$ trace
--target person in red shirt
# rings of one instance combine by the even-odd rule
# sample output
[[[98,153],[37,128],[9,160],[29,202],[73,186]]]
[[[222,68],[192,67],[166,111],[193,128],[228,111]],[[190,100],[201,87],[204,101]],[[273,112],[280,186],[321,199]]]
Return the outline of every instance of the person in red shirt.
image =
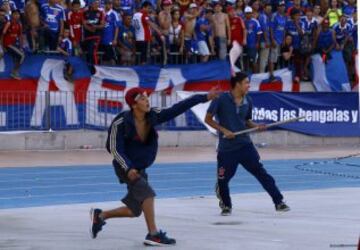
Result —
[[[74,0],[72,3],[72,9],[68,14],[68,22],[70,29],[70,34],[74,49],[74,53],[77,57],[80,53],[80,45],[82,38],[83,17],[83,13],[81,9],[80,10],[81,5],[79,0]]]
[[[144,1],[142,4],[141,10],[135,13],[132,20],[135,31],[136,47],[137,51],[141,54],[140,60],[140,64],[144,64],[148,62],[149,55],[149,51],[150,43],[152,39],[151,34],[151,30],[155,31],[160,38],[161,42],[163,43],[165,42],[165,38],[160,29],[155,23],[150,20],[149,13],[151,11],[152,5],[149,1]]]
[[[236,62],[243,52],[243,48],[246,44],[247,37],[246,28],[244,23],[241,17],[237,16],[233,7],[232,6],[228,6],[227,8],[227,12],[229,16],[230,23],[231,37],[231,41],[232,47],[229,52],[229,56],[231,67],[231,74],[234,75],[236,71],[239,71],[235,65]]]
[[[11,19],[5,25],[3,31],[3,38],[2,43],[5,50],[11,55],[13,59],[14,65],[11,75],[14,79],[20,80],[21,79],[18,72],[20,67],[23,62],[25,57],[24,53],[22,49],[23,45],[22,31],[22,27],[20,19],[20,13],[17,9],[12,12]]]

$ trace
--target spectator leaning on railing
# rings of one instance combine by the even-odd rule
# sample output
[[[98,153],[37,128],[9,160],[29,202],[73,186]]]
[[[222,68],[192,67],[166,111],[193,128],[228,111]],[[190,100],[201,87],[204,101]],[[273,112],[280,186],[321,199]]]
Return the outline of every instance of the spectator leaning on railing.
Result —
[[[59,44],[57,49],[61,54],[65,56],[64,67],[63,76],[64,74],[64,79],[70,82],[73,82],[74,64],[72,59],[74,54],[73,49],[73,45],[70,39],[70,31],[68,27],[65,27],[64,30],[63,36]]]
[[[22,25],[20,19],[20,13],[17,9],[12,12],[11,19],[5,25],[3,29],[2,36],[2,43],[4,48],[11,56],[13,58],[14,64],[11,75],[14,79],[20,80],[19,69],[25,58],[23,50],[22,51],[23,46]]]

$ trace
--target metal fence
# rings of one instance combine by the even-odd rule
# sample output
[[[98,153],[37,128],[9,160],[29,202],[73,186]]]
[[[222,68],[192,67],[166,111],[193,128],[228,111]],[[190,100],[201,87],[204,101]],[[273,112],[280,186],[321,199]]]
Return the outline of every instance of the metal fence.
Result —
[[[29,130],[47,130],[88,129],[105,130],[110,126],[111,122],[118,113],[128,108],[124,100],[124,92],[120,91],[89,91],[85,92],[47,91],[30,92],[28,91],[0,91],[0,131]],[[190,111],[170,121],[159,126],[159,129],[172,130],[195,130],[204,129],[203,125],[200,123],[192,112]],[[163,92],[155,92],[150,97],[151,106],[156,107],[165,108],[180,100],[175,91],[168,95]]]

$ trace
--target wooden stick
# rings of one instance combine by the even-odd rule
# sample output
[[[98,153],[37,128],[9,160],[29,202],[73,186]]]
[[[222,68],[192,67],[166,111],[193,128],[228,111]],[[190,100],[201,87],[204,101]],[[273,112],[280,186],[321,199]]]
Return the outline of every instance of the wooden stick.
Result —
[[[266,128],[270,128],[276,126],[289,123],[294,122],[296,121],[304,118],[304,116],[300,117],[297,117],[290,119],[276,122],[266,125]],[[252,128],[239,131],[234,133],[236,135],[238,135],[253,132],[258,130],[258,128],[256,127],[254,128]]]

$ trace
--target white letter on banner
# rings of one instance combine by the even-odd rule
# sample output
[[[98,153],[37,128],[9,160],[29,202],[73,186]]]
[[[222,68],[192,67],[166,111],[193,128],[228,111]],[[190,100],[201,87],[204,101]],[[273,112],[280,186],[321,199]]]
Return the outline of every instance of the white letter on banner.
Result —
[[[95,66],[96,70],[96,74],[92,77],[89,86],[86,101],[86,124],[89,124],[97,126],[109,126],[116,115],[110,113],[106,114],[99,111],[99,100],[114,101],[121,101],[125,106],[124,99],[124,91],[113,91],[103,87],[102,84],[104,79],[107,79],[117,81],[124,81],[126,85],[126,88],[130,88],[139,86],[139,77],[135,70],[128,68],[107,67],[103,66]]]
[[[155,91],[160,91],[165,89],[169,87],[171,82],[175,86],[177,86],[186,82],[186,80],[183,76],[180,68],[168,68],[164,69],[161,69],[159,75],[158,81],[156,85]]]
[[[0,126],[6,126],[7,124],[7,119],[6,121],[7,117],[7,113],[5,112],[0,112]]]
[[[43,64],[39,78],[37,91],[35,103],[31,120],[31,126],[41,126],[43,116],[45,111],[46,106],[46,94],[45,92],[49,90],[49,83],[51,79],[51,75],[56,85],[60,91],[58,92],[50,91],[50,106],[57,106],[61,105],[64,109],[66,121],[66,125],[78,125],[78,114],[73,93],[73,85],[64,79],[63,74],[64,60],[46,59]]]

